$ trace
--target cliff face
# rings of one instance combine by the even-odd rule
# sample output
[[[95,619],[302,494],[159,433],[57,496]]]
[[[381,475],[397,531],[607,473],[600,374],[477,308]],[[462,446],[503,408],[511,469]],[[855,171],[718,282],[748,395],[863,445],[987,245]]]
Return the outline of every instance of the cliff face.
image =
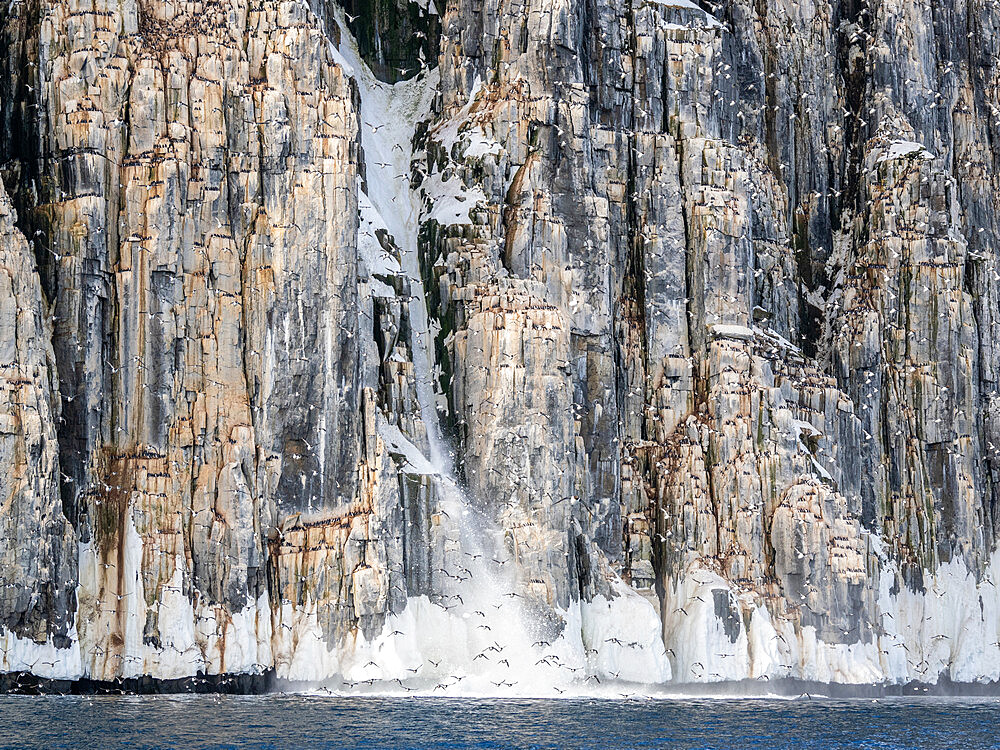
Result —
[[[790,677],[843,682],[1000,680],[1000,599],[993,579],[1000,410],[997,398],[1000,9],[986,0],[640,2],[451,0],[319,0],[15,1],[2,17],[0,299],[0,671],[101,679],[267,671],[293,680],[396,681],[461,690],[456,670],[502,691],[583,683],[587,674],[644,682]]]

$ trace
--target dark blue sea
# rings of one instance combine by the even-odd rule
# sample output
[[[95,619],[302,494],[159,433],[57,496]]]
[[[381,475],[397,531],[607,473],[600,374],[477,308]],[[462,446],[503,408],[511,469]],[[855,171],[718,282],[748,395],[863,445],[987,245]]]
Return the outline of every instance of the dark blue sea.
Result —
[[[50,697],[0,696],[0,748],[133,748],[601,748],[931,748],[1000,748],[1000,699],[911,698],[836,700],[701,699],[697,700],[527,700],[399,698],[337,698],[284,695],[246,697],[198,696],[102,697]]]

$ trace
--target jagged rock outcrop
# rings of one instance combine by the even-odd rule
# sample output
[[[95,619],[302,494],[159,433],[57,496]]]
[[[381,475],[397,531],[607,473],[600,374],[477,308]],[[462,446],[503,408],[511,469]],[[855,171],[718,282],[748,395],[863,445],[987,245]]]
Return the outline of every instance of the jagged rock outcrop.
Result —
[[[0,635],[6,671],[102,679],[274,671],[290,679],[362,682],[437,675],[427,664],[484,670],[494,607],[511,632],[492,646],[519,664],[655,682],[787,677],[846,682],[1000,679],[1000,601],[994,582],[998,453],[996,245],[1000,10],[990,1],[747,0],[546,0],[533,4],[488,0],[183,0],[178,2],[19,0],[1,13],[6,81],[0,88],[3,172],[0,296]]]
[[[60,479],[57,428],[60,412],[49,320],[29,244],[14,225],[14,213],[7,194],[0,189],[0,390],[0,612],[2,619],[0,666],[5,671],[32,671],[45,677],[63,670],[79,675],[80,657],[76,636],[76,536],[65,516],[59,494]]]
[[[919,676],[978,659],[977,634],[996,628],[985,616],[940,629],[933,637],[955,639],[950,657],[931,665],[926,635],[910,634],[915,649],[901,672],[883,629],[893,607],[880,590],[922,590],[941,565],[956,560],[989,587],[994,503],[983,447],[992,444],[988,414],[992,326],[979,323],[996,281],[967,261],[968,235],[988,245],[993,226],[969,218],[998,199],[969,158],[956,170],[956,150],[996,157],[984,134],[955,134],[949,111],[989,128],[997,50],[985,34],[995,13],[986,7],[831,3],[708,4],[659,0],[632,4],[627,13],[600,3],[450,5],[443,20],[441,122],[432,129],[427,199],[439,202],[449,175],[483,196],[466,227],[437,227],[430,241],[448,339],[454,386],[450,390],[473,487],[496,502],[512,498],[529,525],[597,545],[636,586],[657,588],[666,641],[680,679],[725,679],[777,674],[846,681]],[[576,575],[528,557],[525,576]],[[552,502],[575,497],[572,525]],[[517,535],[523,524],[498,507],[496,516]],[[550,397],[548,408],[532,413],[530,398]],[[483,316],[502,336],[481,334]]]

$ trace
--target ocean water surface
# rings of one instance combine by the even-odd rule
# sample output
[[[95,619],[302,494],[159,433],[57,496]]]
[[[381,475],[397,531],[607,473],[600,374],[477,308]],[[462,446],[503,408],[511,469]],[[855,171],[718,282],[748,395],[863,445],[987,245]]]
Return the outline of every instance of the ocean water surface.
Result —
[[[1000,748],[1000,700],[993,698],[890,698],[845,700],[797,699],[546,700],[322,697],[283,694],[263,696],[118,696],[114,697],[0,696],[0,748],[507,748],[977,748]]]

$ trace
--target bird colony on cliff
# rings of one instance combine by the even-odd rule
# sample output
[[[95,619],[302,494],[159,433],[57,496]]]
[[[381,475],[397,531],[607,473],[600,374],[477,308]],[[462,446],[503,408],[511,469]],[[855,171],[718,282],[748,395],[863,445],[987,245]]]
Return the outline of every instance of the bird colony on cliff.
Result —
[[[309,686],[326,690],[547,696],[677,684],[790,679],[851,684],[1000,680],[1000,267],[1000,2],[978,0],[11,0],[0,15],[0,689],[85,680],[126,685]]]

